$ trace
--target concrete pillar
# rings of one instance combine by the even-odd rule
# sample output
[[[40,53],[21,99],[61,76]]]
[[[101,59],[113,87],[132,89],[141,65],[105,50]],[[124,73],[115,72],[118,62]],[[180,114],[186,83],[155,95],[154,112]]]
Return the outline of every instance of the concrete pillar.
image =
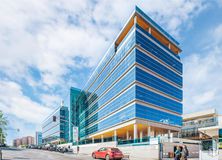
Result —
[[[101,142],[103,143],[104,142],[104,138],[102,134],[101,136]]]
[[[160,130],[158,135],[161,137],[162,135],[162,131]]]
[[[143,131],[140,131],[140,142],[142,142],[143,136]]]
[[[171,130],[168,130],[168,140],[171,136]]]
[[[134,139],[137,139],[138,138],[137,131],[137,124],[134,124]]]
[[[161,137],[162,135],[164,138],[165,132],[163,129]]]
[[[200,135],[199,135],[202,140],[203,136],[201,132]]]
[[[127,129],[126,135],[126,139],[129,140],[129,131]]]
[[[114,130],[114,141],[117,141],[117,132],[118,131]]]
[[[149,34],[151,34],[151,27],[149,27],[148,30]]]
[[[147,131],[147,137],[150,137],[151,135],[151,128],[152,127],[148,126]]]
[[[94,143],[94,137],[92,137],[92,143]]]
[[[137,16],[135,16],[134,19],[134,24],[138,23],[137,22]]]
[[[158,135],[158,131],[154,131],[154,137],[157,137]]]
[[[168,47],[170,50],[171,48],[171,44],[169,42]]]

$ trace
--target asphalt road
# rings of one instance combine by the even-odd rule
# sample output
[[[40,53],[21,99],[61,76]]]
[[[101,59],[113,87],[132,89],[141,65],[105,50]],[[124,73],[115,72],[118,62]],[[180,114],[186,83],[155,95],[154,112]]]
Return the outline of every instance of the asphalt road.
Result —
[[[94,159],[90,156],[86,155],[66,154],[68,153],[62,154],[62,153],[46,151],[42,150],[28,149],[9,149],[1,151],[3,152],[3,160],[92,160]],[[222,160],[222,157],[220,157],[219,160]],[[191,159],[194,160],[199,160],[197,159]],[[222,151],[220,151],[220,155],[221,153]]]
[[[78,155],[78,156],[74,154],[64,154],[56,152],[45,151],[41,150],[29,149],[21,149],[23,150],[17,149],[9,149],[7,150],[3,150],[3,160],[92,160],[91,156],[83,155]]]

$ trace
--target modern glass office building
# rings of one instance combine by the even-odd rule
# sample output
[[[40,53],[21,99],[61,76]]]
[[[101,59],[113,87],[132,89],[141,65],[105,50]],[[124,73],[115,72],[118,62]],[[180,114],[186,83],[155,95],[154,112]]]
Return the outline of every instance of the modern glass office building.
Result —
[[[77,99],[76,104],[78,115],[75,125],[79,126],[79,133],[80,143],[84,141],[89,141],[93,142],[98,141],[102,142],[120,139],[126,140],[133,139],[137,139],[145,137],[162,135],[177,132],[181,129],[183,108],[182,105],[182,78],[182,64],[179,55],[181,50],[177,41],[173,38],[156,23],[136,6],[135,10],[101,61],[80,93]]]
[[[69,138],[69,114],[68,107],[62,106],[58,108],[43,121],[42,128],[42,135],[43,143],[46,144],[50,143],[57,144],[61,143],[62,142],[68,142]]]
[[[36,132],[35,137],[35,144],[38,145],[42,145],[42,132]]]
[[[81,90],[77,88],[71,87],[70,90],[70,102],[69,117],[69,122],[70,120],[69,126],[70,124],[69,128],[70,126],[69,131],[69,141],[72,142],[73,142],[73,127],[78,126],[78,117],[79,117],[78,113],[79,113],[77,105],[77,99],[81,91]]]

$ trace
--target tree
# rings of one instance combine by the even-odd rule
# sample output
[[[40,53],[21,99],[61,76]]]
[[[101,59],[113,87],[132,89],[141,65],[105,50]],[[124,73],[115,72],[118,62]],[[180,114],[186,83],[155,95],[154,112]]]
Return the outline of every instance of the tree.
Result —
[[[5,142],[6,133],[4,131],[8,123],[8,122],[2,111],[0,109],[0,142],[1,144]]]

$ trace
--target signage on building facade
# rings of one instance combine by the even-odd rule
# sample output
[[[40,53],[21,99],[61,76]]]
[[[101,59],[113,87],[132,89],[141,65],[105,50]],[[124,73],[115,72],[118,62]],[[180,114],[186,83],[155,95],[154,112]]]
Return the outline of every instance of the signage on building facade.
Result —
[[[78,140],[78,127],[73,127],[73,141],[77,142]]]
[[[154,145],[152,144],[158,144],[159,143],[159,139],[157,138],[150,138],[150,144]]]

